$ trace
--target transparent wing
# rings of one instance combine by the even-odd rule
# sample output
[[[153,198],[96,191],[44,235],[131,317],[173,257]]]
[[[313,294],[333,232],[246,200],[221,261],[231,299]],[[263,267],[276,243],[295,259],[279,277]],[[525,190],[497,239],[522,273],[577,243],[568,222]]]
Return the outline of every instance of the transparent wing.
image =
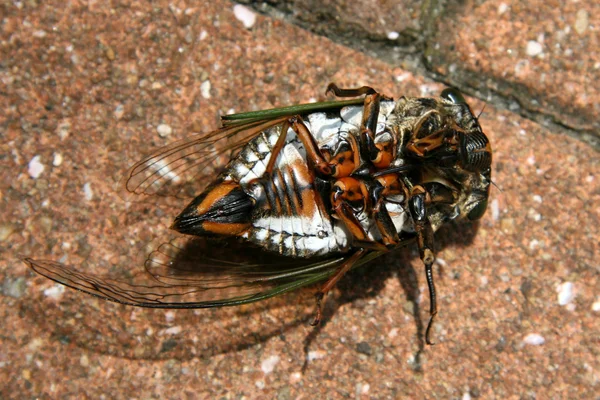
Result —
[[[134,165],[125,175],[121,181],[120,193],[125,200],[134,201],[136,196],[146,197],[151,196],[173,197],[179,199],[187,199],[197,195],[221,173],[231,158],[253,138],[262,131],[281,124],[287,117],[246,121],[207,133],[194,136],[174,143],[170,145],[159,149]]]
[[[28,259],[24,260],[34,271],[50,279],[70,287],[104,299],[135,306],[154,308],[207,308],[240,305],[265,299],[321,281],[332,275],[347,256],[343,255],[321,259],[293,259],[268,253],[251,247],[247,244],[221,240],[217,241],[201,238],[180,238],[163,244],[150,254],[145,264],[147,273],[143,281],[127,282],[79,272],[58,262]],[[357,267],[381,254],[374,252],[366,255],[357,263]]]

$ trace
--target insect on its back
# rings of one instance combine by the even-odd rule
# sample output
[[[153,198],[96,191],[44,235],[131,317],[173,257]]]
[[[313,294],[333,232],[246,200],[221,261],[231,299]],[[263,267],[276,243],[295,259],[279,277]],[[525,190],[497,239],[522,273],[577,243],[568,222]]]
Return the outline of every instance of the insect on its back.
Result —
[[[416,239],[426,271],[431,300],[431,316],[426,335],[428,344],[431,325],[437,312],[432,270],[434,258],[433,233],[446,221],[465,218],[475,220],[485,213],[491,180],[491,146],[459,91],[447,88],[439,98],[401,98],[395,102],[370,88],[340,89],[332,84],[327,89],[342,98],[365,95],[364,99],[304,105],[224,117],[223,129],[163,148],[134,166],[126,180],[126,189],[135,194],[174,194],[167,189],[188,181],[185,171],[200,170],[205,178],[217,168],[216,160],[227,154],[233,154],[228,163],[209,186],[196,176],[191,182],[204,189],[175,219],[172,228],[184,234],[202,237],[227,237],[238,238],[291,259],[290,265],[272,269],[257,265],[216,260],[195,272],[197,279],[185,281],[184,287],[194,287],[194,298],[177,293],[181,301],[165,301],[165,297],[174,295],[174,262],[177,256],[163,250],[152,253],[145,266],[155,278],[166,284],[163,297],[117,283],[89,278],[80,274],[74,279],[69,269],[56,263],[26,260],[36,271],[55,280],[107,299],[145,307],[213,307],[245,303],[262,299],[317,281],[326,280],[317,295],[318,303],[315,325],[321,318],[321,299],[348,270],[382,253]]]

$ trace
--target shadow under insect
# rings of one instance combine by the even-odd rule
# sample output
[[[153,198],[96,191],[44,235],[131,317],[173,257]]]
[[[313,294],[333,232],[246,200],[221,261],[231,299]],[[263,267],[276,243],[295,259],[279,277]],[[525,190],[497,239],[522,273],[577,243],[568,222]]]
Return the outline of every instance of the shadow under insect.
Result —
[[[237,307],[178,310],[153,310],[133,308],[88,297],[72,291],[65,292],[58,307],[49,307],[42,294],[35,301],[21,302],[20,312],[34,322],[41,334],[49,332],[58,345],[73,344],[99,353],[134,359],[178,359],[205,358],[242,350],[267,341],[300,326],[311,328],[304,340],[304,349],[307,354],[323,329],[334,317],[339,308],[348,303],[360,304],[360,300],[377,297],[390,277],[397,276],[408,302],[413,303],[418,347],[415,359],[416,370],[419,370],[419,356],[424,347],[422,311],[419,302],[419,277],[423,274],[411,267],[410,260],[415,258],[412,243],[373,260],[347,274],[339,283],[335,295],[329,296],[325,304],[323,323],[313,329],[308,326],[314,317],[317,284],[262,301]],[[282,272],[294,268],[294,260],[276,255],[234,240],[215,240],[208,238],[194,238],[174,247],[168,252],[171,262],[167,278],[207,280],[205,275],[223,274],[223,267],[206,268],[211,259],[229,259],[233,265],[243,262],[249,265],[260,265],[266,270]],[[449,246],[467,246],[475,235],[477,224],[450,224],[435,235],[439,249]],[[154,254],[165,250],[164,244],[156,248]],[[144,274],[146,280],[155,281],[151,276]],[[443,280],[439,290],[443,297]]]

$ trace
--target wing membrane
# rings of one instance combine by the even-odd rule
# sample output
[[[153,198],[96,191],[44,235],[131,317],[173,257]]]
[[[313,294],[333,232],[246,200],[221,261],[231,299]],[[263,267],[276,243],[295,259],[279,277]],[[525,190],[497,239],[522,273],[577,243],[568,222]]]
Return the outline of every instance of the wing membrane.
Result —
[[[144,197],[151,196],[173,197],[180,199],[186,199],[197,195],[220,174],[231,158],[254,137],[263,130],[279,125],[286,119],[285,118],[265,119],[248,121],[207,133],[194,136],[177,142],[157,150],[136,164],[127,172],[122,181],[122,192],[126,201],[133,201],[136,195]]]
[[[134,201],[137,196],[145,197],[152,196],[171,197],[181,199],[188,199],[197,195],[218,176],[233,156],[260,132],[281,124],[291,115],[338,109],[348,105],[362,104],[363,99],[305,104],[260,111],[227,115],[222,117],[224,128],[190,137],[159,149],[146,157],[129,169],[121,181],[121,195],[127,201]]]
[[[342,255],[321,259],[291,259],[271,254],[259,249],[248,250],[248,244],[239,244],[244,252],[236,250],[236,244],[220,241],[182,238],[162,245],[150,254],[145,264],[147,273],[144,280],[128,282],[79,272],[58,262],[42,260],[25,259],[26,263],[37,273],[67,286],[104,299],[135,306],[154,308],[206,308],[238,305],[253,302],[271,297],[324,280],[333,274],[346,257]],[[379,253],[371,253],[364,257],[357,266],[375,257]]]

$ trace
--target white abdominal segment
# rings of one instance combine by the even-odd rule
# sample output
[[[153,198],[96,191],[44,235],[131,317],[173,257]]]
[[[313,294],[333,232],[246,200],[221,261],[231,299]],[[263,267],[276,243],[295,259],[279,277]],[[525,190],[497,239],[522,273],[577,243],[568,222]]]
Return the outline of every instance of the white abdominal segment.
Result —
[[[258,211],[259,217],[253,221],[253,228],[245,237],[252,242],[283,254],[304,257],[323,255],[334,252],[345,251],[352,242],[352,237],[343,224],[324,211],[313,184],[312,171],[309,171],[304,147],[292,129],[288,129],[286,143],[278,156],[272,176],[256,184],[258,178],[262,178],[271,155],[272,150],[279,136],[278,128],[271,128],[260,134],[247,145],[237,158],[230,163],[224,179],[239,182],[258,204],[270,204],[264,211]],[[318,143],[319,147],[335,148],[338,142],[345,136],[358,134],[362,116],[363,106],[349,106],[342,109],[339,116],[334,117],[323,112],[313,113],[304,118],[305,124]],[[398,232],[403,230],[412,231],[412,226],[406,212],[400,204],[386,202],[386,207]],[[384,100],[381,104],[376,136],[381,135],[386,127],[388,117],[394,108],[396,103]],[[371,239],[379,240],[381,236],[372,220],[365,214],[358,217]],[[279,211],[274,213],[272,201],[277,196]]]

